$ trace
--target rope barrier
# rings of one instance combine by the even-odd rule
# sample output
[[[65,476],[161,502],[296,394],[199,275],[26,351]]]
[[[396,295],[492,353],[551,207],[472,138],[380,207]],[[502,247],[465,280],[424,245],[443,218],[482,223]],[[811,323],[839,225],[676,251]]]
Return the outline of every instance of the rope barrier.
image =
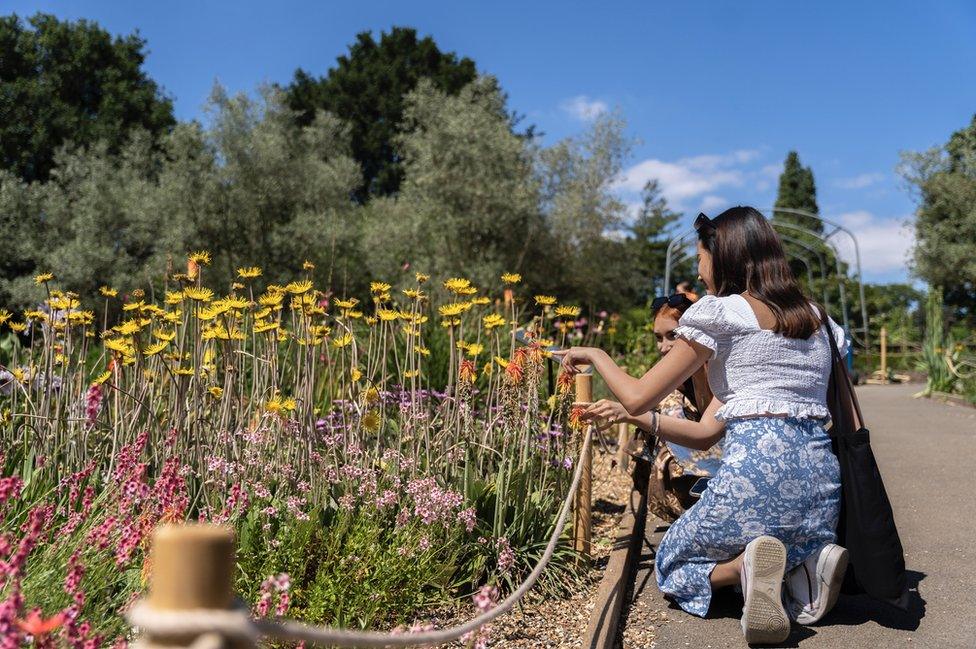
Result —
[[[314,645],[334,647],[402,647],[422,645],[440,645],[460,638],[479,629],[509,611],[535,584],[554,554],[583,473],[585,457],[592,443],[592,427],[588,426],[585,431],[572,482],[543,555],[535,567],[521,585],[496,607],[483,613],[463,624],[443,629],[413,633],[401,633],[358,631],[315,626],[284,619],[251,619],[246,608],[239,606],[230,610],[201,609],[185,611],[155,611],[145,600],[135,603],[125,615],[129,623],[143,632],[158,636],[199,636],[192,645],[193,649],[218,649],[222,644],[223,638],[234,638],[252,642],[261,636],[283,640],[302,641]]]

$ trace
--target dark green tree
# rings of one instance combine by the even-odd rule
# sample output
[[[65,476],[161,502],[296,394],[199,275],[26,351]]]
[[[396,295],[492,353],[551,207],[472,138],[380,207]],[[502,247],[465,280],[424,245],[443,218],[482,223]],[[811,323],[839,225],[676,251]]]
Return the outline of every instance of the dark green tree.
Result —
[[[663,280],[665,268],[667,247],[681,214],[670,209],[661,191],[657,180],[649,180],[643,189],[642,194],[643,203],[631,227],[627,241],[634,258],[639,282],[636,299],[643,301],[655,295],[655,286]],[[684,267],[678,269],[679,280],[693,278],[686,260]],[[665,293],[670,292],[670,287],[665,287]]]
[[[918,203],[915,224],[916,239],[913,268],[915,274],[932,285],[944,287],[945,305],[950,311],[950,322],[966,321],[971,325],[976,319],[976,257],[973,253],[973,243],[976,239],[976,115],[969,125],[953,133],[946,145],[918,153],[905,153],[900,171],[915,189]]]
[[[419,39],[415,29],[395,27],[389,32],[382,32],[378,43],[369,31],[360,33],[346,55],[338,57],[336,66],[319,79],[301,69],[296,71],[293,81],[286,89],[288,105],[298,112],[301,125],[310,124],[317,110],[326,110],[348,123],[353,156],[362,166],[363,183],[357,192],[357,199],[364,203],[369,196],[396,194],[403,177],[402,162],[395,143],[404,114],[404,96],[415,88],[420,79],[429,78],[435,88],[450,95],[455,95],[477,77],[475,63],[469,58],[458,58],[455,53],[441,51],[430,36]]]
[[[141,68],[145,59],[145,41],[136,34],[114,38],[95,23],[86,20],[62,21],[51,15],[38,13],[25,22],[15,15],[0,17],[0,165],[28,181],[46,179],[53,165],[55,151],[67,141],[81,146],[104,140],[112,151],[118,151],[126,140],[131,127],[138,126],[157,136],[175,125],[171,102]]]
[[[819,213],[816,197],[816,189],[813,173],[811,167],[802,167],[797,151],[790,151],[785,159],[783,171],[780,176],[777,199],[775,203],[776,210],[783,208],[799,209],[814,214]],[[801,215],[786,212],[774,211],[774,220],[793,224],[819,233],[823,231],[822,223],[818,220]]]

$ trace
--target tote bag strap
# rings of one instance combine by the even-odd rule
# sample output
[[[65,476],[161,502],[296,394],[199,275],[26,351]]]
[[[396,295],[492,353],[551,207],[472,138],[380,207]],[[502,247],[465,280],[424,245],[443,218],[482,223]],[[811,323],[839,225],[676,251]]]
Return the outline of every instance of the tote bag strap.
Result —
[[[820,307],[821,318],[825,329],[825,334],[831,347],[832,363],[832,378],[839,397],[846,403],[850,404],[850,414],[854,418],[852,430],[859,430],[864,428],[864,418],[849,374],[846,367],[846,360],[840,353],[826,312]]]

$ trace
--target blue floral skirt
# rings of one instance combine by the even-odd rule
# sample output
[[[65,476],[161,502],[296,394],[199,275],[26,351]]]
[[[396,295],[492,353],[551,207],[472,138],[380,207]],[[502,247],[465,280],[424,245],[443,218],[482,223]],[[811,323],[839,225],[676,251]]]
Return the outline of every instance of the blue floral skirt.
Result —
[[[774,417],[732,419],[727,422],[722,463],[699,501],[674,522],[662,540],[656,558],[656,572],[659,589],[689,613],[705,617],[711,600],[710,574],[716,563],[737,557],[750,541],[761,535],[771,535],[782,541],[788,550],[787,569],[795,567],[825,544],[835,542],[840,503],[840,474],[837,459],[831,450],[830,439],[821,422],[816,420]]]

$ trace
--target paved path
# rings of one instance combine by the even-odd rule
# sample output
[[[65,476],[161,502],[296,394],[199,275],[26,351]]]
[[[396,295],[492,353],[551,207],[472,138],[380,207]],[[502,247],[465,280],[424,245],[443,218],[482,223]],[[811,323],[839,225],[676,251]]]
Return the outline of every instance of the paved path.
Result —
[[[872,436],[872,444],[886,484],[905,551],[914,602],[908,613],[891,609],[864,596],[842,596],[833,612],[815,627],[794,627],[792,637],[782,646],[810,649],[828,647],[976,649],[976,480],[973,476],[976,459],[976,409],[911,398],[920,385],[861,386],[857,389]],[[710,618],[704,620],[688,615],[662,599],[653,575],[653,550],[666,528],[659,520],[649,518],[645,551],[635,585],[627,627],[655,627],[659,649],[746,647],[739,625],[741,599],[734,595],[717,598]]]

